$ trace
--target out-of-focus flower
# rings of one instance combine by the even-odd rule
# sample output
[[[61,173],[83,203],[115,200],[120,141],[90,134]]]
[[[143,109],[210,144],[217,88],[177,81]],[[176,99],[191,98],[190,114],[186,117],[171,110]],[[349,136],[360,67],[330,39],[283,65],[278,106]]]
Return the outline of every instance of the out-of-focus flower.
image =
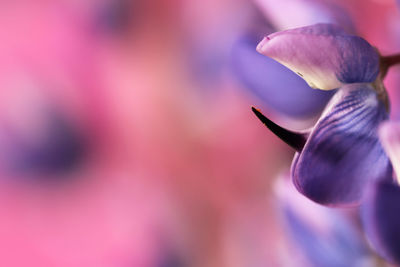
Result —
[[[19,5],[21,3],[11,3],[7,6],[2,6],[0,24],[5,25],[0,31],[0,57],[2,63],[0,67],[0,84],[3,89],[0,93],[0,176],[2,181],[9,176],[33,177],[38,181],[45,177],[54,180],[80,167],[89,149],[88,139],[90,134],[92,140],[96,139],[89,131],[93,129],[95,119],[87,112],[81,112],[85,109],[91,109],[96,100],[90,96],[90,92],[96,82],[84,75],[93,70],[87,36],[79,23],[72,20],[68,12],[61,12],[59,3]],[[83,65],[81,60],[86,61]]]
[[[310,87],[325,90],[329,90],[338,88],[348,83],[373,82],[376,78],[379,72],[379,56],[375,49],[360,37],[347,34],[338,26],[331,24],[317,24],[315,25],[292,29],[280,32],[274,33],[264,38],[257,47],[257,51],[276,60],[296,73],[300,76],[308,83]]]
[[[72,15],[73,19],[80,22],[82,26],[92,34],[104,37],[122,37],[120,36],[128,37],[131,30],[136,27],[135,23],[140,21],[140,16],[144,16],[145,10],[143,10],[143,0],[99,0],[77,1],[65,1],[61,0],[64,9]]]
[[[370,242],[374,249],[385,259],[398,264],[400,263],[400,250],[399,246],[400,238],[400,233],[399,229],[400,221],[399,211],[400,199],[400,187],[394,183],[381,181],[371,185],[362,207],[362,214],[365,231]]]
[[[381,256],[390,261],[400,265],[400,248],[399,244],[400,240],[400,218],[399,214],[400,200],[400,186],[394,182],[396,179],[392,179],[392,175],[388,174],[387,181],[380,181],[371,185],[362,207],[363,220],[366,233],[369,240],[374,248]],[[397,122],[385,122],[380,128],[380,138],[387,153],[390,158],[395,170],[395,176],[397,175],[397,182],[400,175],[400,124]]]
[[[48,177],[49,175],[56,175],[67,171],[76,169],[82,162],[87,151],[88,144],[83,136],[65,116],[64,114],[59,114],[55,111],[51,111],[42,115],[45,121],[40,136],[29,136],[25,133],[17,132],[21,129],[16,129],[11,125],[4,127],[0,130],[0,141],[2,149],[1,158],[2,166],[7,172],[23,174],[29,173],[30,175],[35,174],[36,177]]]
[[[102,1],[95,1],[93,9],[93,17],[94,27],[99,31],[105,33],[126,33],[130,28],[134,19],[134,9],[135,5],[137,5],[142,1],[134,0],[104,0]]]
[[[231,53],[231,47],[238,38],[247,28],[249,21],[253,21],[255,16],[254,8],[250,3],[245,4],[239,0],[222,0],[217,2],[208,0],[194,0],[184,2],[181,8],[184,12],[182,15],[182,26],[184,48],[183,52],[187,54],[186,58],[189,70],[193,76],[192,78],[198,83],[205,84],[209,87],[216,84],[220,85],[221,78],[225,76]],[[203,18],[206,13],[207,19]],[[217,90],[220,86],[214,89]]]
[[[291,183],[289,174],[280,176],[276,188],[278,200],[278,205],[289,240],[293,245],[294,251],[299,253],[302,257],[305,263],[299,264],[297,258],[296,265],[321,267],[338,267],[357,266],[361,267],[374,266],[374,262],[373,255],[367,247],[364,239],[356,224],[356,220],[352,216],[353,214],[346,210],[327,208],[313,202],[298,193]],[[291,248],[290,255],[295,256]]]
[[[254,0],[254,1],[260,9],[276,28],[276,29],[281,30],[306,26],[319,23],[332,23],[340,25],[350,32],[354,31],[354,26],[351,17],[345,9],[333,2],[324,0],[283,0],[279,1],[269,0]]]
[[[111,66],[108,55],[99,53],[99,43],[93,43],[93,36],[86,25],[58,1],[44,2],[17,2],[0,3],[0,56],[1,60],[0,69],[0,158],[1,237],[0,246],[2,252],[0,266],[147,266],[158,267],[166,264],[178,266],[178,259],[181,254],[170,231],[173,226],[167,225],[171,215],[166,212],[171,195],[166,195],[167,186],[161,184],[154,158],[146,161],[142,155],[141,165],[133,155],[141,148],[134,147],[138,131],[132,126],[139,121],[125,108],[125,102],[132,106],[133,97],[125,92],[135,91],[139,97],[141,82],[131,83],[128,91],[120,85],[130,79],[117,75],[109,69],[125,70],[131,75],[136,72],[119,61]],[[149,75],[144,66],[149,60],[148,56],[146,61],[135,56],[141,78]],[[116,86],[110,86],[105,82],[112,78],[121,82]],[[109,88],[107,101],[103,102],[104,88]],[[154,136],[151,142],[142,139],[143,146],[154,143]],[[106,52],[126,54],[117,49]],[[152,68],[152,81],[157,72]],[[141,128],[148,137],[150,132]],[[153,154],[161,154],[159,149]],[[140,98],[141,104],[146,101]]]

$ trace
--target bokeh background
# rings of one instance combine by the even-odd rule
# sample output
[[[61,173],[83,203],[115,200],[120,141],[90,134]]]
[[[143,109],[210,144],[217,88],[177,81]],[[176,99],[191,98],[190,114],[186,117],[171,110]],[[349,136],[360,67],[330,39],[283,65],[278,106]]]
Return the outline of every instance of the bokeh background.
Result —
[[[311,126],[319,112],[305,110],[306,115],[286,108],[294,106],[307,108],[309,99],[301,94],[283,93],[281,103],[272,103],[268,100],[277,98],[263,91],[263,85],[280,91],[279,75],[262,66],[264,58],[256,54],[255,47],[264,35],[277,30],[329,21],[335,22],[365,38],[385,55],[400,51],[400,13],[395,1],[387,0],[287,0],[283,1],[253,0],[86,0],[28,1],[18,0],[0,2],[0,266],[153,267],[215,267],[302,266],[302,257],[288,240],[281,218],[276,189],[276,178],[289,169],[294,151],[268,132],[252,113],[251,106],[259,107],[272,119],[292,129],[303,129]],[[392,98],[393,117],[398,117],[399,93],[398,89],[399,69],[393,68],[385,81]]]

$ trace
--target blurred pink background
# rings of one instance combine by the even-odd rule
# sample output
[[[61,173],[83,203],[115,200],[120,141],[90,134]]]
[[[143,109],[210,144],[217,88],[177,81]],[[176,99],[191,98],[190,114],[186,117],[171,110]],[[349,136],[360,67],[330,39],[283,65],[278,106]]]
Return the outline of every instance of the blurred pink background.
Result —
[[[254,16],[267,16],[262,9],[263,1],[229,0],[130,0],[100,0],[76,1],[59,0],[55,1],[2,1],[0,8],[0,266],[184,267],[296,266],[295,254],[289,250],[275,205],[274,185],[276,177],[290,166],[293,151],[266,130],[251,112],[250,107],[261,102],[248,92],[231,73],[228,65],[231,47],[235,40],[254,24]],[[349,12],[359,34],[386,54],[399,52],[400,15],[394,1],[334,1]],[[395,91],[399,68],[390,71],[386,82],[392,97],[392,111],[398,112],[398,95]],[[305,24],[314,13],[306,13]],[[296,24],[298,18],[293,13],[292,22]],[[278,118],[282,124],[290,124],[283,118]],[[332,1],[307,1],[312,4]],[[282,11],[282,16],[292,17]]]

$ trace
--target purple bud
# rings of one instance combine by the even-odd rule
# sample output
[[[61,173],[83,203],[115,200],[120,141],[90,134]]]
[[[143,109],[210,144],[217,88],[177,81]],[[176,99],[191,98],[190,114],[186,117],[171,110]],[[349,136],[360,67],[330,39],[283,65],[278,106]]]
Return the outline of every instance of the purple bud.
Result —
[[[352,83],[373,82],[376,78],[379,72],[379,56],[375,49],[367,42],[360,37],[347,34],[338,26],[331,24],[317,24],[311,26],[303,27],[274,33],[264,38],[257,47],[257,51],[262,54],[270,57],[289,68],[300,76],[308,83],[310,87],[325,90],[329,90],[341,87],[347,83]]]

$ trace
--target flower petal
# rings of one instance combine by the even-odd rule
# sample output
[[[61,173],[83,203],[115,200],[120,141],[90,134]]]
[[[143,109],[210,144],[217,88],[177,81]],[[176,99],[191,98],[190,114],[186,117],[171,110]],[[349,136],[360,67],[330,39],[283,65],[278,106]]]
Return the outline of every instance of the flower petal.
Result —
[[[257,51],[262,54],[272,58],[284,65],[299,75],[313,88],[328,90],[338,88],[347,83],[373,82],[376,78],[379,72],[379,56],[375,49],[367,42],[360,37],[347,34],[338,26],[331,24],[318,24],[310,26],[304,27],[274,33],[264,38],[257,47]]]
[[[380,126],[379,130],[379,134],[380,140],[385,150],[391,161],[395,171],[398,177],[400,176],[400,122],[387,121]]]
[[[369,181],[373,181],[385,176],[392,170],[389,160],[385,154],[378,139],[377,131],[379,123],[386,119],[388,115],[383,104],[378,98],[372,86],[368,84],[350,84],[340,89],[334,97],[312,131],[301,153],[296,156],[292,165],[292,174],[295,185],[300,192],[315,202],[327,205],[345,205],[354,204],[359,202]]]
[[[400,187],[394,183],[384,182],[379,182],[370,187],[365,201],[362,207],[362,217],[365,231],[370,242],[373,247],[381,256],[390,261],[400,264],[400,215],[399,211],[400,203]]]
[[[255,49],[257,42],[256,38],[248,37],[243,37],[235,43],[232,52],[232,65],[234,73],[239,80],[247,88],[262,100],[266,107],[272,108],[276,111],[295,118],[308,118],[316,115],[321,112],[333,94],[333,92],[324,92],[317,90],[313,90],[299,77],[291,71],[277,62],[258,53]]]
[[[337,267],[341,266],[345,267],[350,266],[372,266],[371,260],[371,256],[363,238],[357,228],[349,213],[345,213],[344,210],[328,208],[317,204],[311,201],[296,191],[290,180],[284,176],[278,180],[277,189],[279,207],[282,212],[283,225],[291,240],[306,258],[312,266]]]

